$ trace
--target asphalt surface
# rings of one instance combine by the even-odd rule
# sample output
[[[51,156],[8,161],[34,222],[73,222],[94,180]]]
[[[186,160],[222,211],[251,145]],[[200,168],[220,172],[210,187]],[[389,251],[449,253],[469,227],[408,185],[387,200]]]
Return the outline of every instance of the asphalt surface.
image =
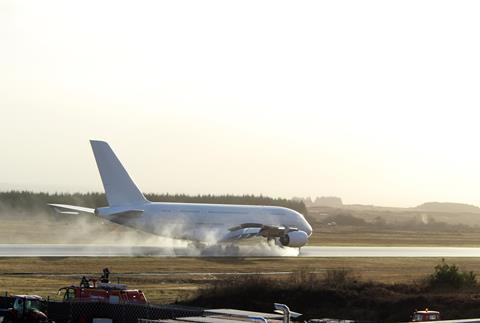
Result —
[[[183,247],[132,246],[94,245],[52,244],[0,244],[0,257],[44,257],[89,256],[93,257],[104,256],[151,256],[164,257],[187,256],[269,256],[295,256],[299,253],[294,249],[284,249],[279,247],[271,248],[257,248],[250,246],[241,246],[237,248],[216,246],[207,248]],[[480,257],[480,248],[458,247],[345,247],[323,246],[306,246],[301,249],[299,256],[304,257]]]

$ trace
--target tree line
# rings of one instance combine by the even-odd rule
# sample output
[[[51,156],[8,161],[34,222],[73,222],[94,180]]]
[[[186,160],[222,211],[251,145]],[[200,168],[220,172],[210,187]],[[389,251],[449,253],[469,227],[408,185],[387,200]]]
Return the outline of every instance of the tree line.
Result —
[[[54,193],[23,191],[11,191],[0,192],[0,211],[4,210],[41,211],[49,211],[48,203],[65,204],[83,206],[93,208],[108,206],[105,193],[92,192],[86,193]],[[150,193],[144,195],[147,199],[153,202],[201,203],[226,204],[253,205],[281,206],[293,209],[303,214],[307,214],[307,209],[303,201],[299,201],[281,198],[273,198],[261,195],[197,195],[175,194],[160,194]]]

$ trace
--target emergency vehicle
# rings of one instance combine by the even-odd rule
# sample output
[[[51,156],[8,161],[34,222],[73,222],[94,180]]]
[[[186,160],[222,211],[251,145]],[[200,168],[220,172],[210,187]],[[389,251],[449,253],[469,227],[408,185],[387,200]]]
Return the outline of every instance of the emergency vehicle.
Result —
[[[63,302],[105,302],[115,304],[146,304],[147,300],[144,294],[141,290],[133,289],[128,289],[125,284],[121,284],[109,283],[108,276],[106,281],[103,276],[100,282],[96,279],[83,277],[78,287],[74,285],[61,288],[58,291],[59,296],[63,291]]]
[[[440,312],[436,311],[432,311],[427,308],[427,309],[419,311],[417,310],[412,314],[411,321],[414,322],[423,322],[434,321],[438,321],[441,319],[440,316]]]

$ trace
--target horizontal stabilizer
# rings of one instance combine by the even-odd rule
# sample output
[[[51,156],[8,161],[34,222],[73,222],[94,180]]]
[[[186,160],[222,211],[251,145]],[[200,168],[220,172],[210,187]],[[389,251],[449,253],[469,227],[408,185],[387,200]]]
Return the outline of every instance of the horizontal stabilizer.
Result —
[[[52,206],[57,213],[64,214],[79,214],[81,213],[94,214],[96,209],[77,206],[61,204],[48,204],[48,205]]]

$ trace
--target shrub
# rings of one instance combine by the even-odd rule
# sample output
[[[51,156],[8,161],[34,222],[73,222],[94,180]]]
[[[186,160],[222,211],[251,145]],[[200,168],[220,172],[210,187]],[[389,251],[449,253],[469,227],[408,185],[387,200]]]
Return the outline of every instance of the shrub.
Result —
[[[305,267],[306,268],[301,268],[291,273],[287,279],[287,283],[282,285],[289,287],[287,288],[300,289],[309,290],[317,288],[323,282],[319,279],[318,274],[313,272],[311,268]]]
[[[442,259],[442,263],[434,267],[434,273],[429,277],[428,282],[429,287],[436,289],[454,289],[469,288],[473,288],[477,287],[476,274],[471,271],[460,271],[459,267],[454,264],[450,265],[445,262],[445,259]]]
[[[356,279],[353,274],[351,270],[347,269],[330,269],[332,270],[327,270],[325,278],[325,283],[327,286],[336,287],[349,285],[356,282]]]

